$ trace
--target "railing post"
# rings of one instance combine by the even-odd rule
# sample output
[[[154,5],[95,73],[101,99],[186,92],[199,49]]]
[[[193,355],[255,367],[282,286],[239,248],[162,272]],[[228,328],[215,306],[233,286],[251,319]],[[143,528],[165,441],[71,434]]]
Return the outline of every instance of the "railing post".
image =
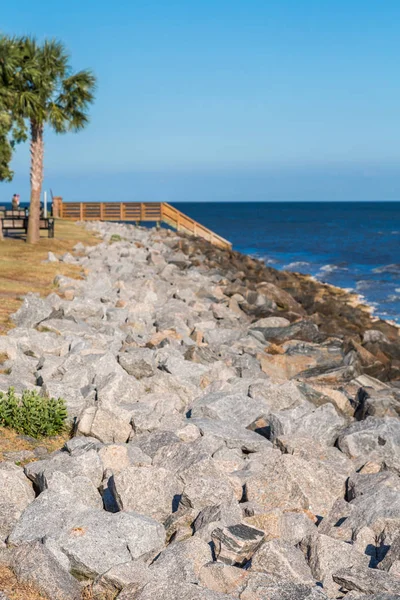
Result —
[[[84,212],[83,214],[84,208],[83,203],[80,203],[80,219],[82,222],[83,218],[83,216]]]
[[[100,220],[104,220],[104,203],[100,203]]]
[[[53,197],[52,210],[52,216],[56,218],[60,217],[61,219],[62,217],[62,210],[63,208],[62,197]]]
[[[123,204],[121,201],[120,206],[120,220],[122,221],[124,219],[123,208]]]
[[[140,208],[140,220],[143,221],[145,220],[145,204],[143,203],[141,203]]]

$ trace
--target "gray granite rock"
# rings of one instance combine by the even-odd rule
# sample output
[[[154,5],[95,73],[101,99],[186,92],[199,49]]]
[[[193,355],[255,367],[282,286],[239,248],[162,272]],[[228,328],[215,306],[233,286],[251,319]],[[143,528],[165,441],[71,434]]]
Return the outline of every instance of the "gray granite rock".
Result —
[[[271,459],[264,467],[261,472],[250,474],[245,480],[245,500],[253,501],[261,505],[266,509],[281,508],[288,510],[306,509],[319,516],[327,514],[337,499],[344,497],[347,476],[336,472],[334,468],[322,461],[314,460],[305,460],[293,455],[282,455]]]
[[[41,298],[38,294],[28,293],[25,297],[22,306],[11,317],[16,326],[20,328],[29,328],[33,327],[51,315],[53,308],[46,300]]]
[[[101,461],[95,449],[92,449],[80,454],[71,455],[67,452],[63,452],[55,453],[51,458],[27,464],[24,470],[26,475],[37,487],[42,492],[46,487],[46,480],[56,471],[64,473],[69,477],[73,478],[82,475],[89,478],[96,488],[101,484],[103,473],[103,469]]]
[[[223,528],[218,528],[213,531],[212,538],[215,549],[215,554],[218,560],[226,564],[231,565],[243,566],[250,560],[262,543],[265,536],[264,532],[242,523],[230,526]]]
[[[183,489],[183,484],[170,472],[162,468],[147,465],[139,467],[134,466],[128,467],[113,477],[111,484],[111,488],[117,504],[120,510],[127,511],[135,511],[139,513],[156,519],[162,522],[177,508]]]
[[[46,543],[53,552],[63,554],[69,561],[69,570],[81,578],[93,579],[104,574],[115,565],[145,556],[154,556],[163,548],[165,539],[165,532],[163,527],[153,519],[133,512],[112,514],[99,510],[87,509],[86,511],[69,519],[68,525],[54,535],[49,535],[46,539]]]
[[[156,366],[155,363],[154,351],[147,348],[130,348],[128,351],[119,355],[119,363],[128,374],[135,377],[136,379],[140,379],[150,377],[154,374]]]
[[[251,571],[272,575],[276,577],[281,581],[285,581],[313,586],[315,582],[310,569],[302,552],[291,544],[284,541],[275,539],[270,541],[265,542],[260,546],[252,557],[251,566]]]
[[[0,541],[5,541],[20,517],[23,511],[35,498],[35,494],[32,485],[25,476],[22,468],[8,462],[4,462],[0,464]]]
[[[302,546],[308,561],[313,576],[317,582],[321,582],[324,590],[329,595],[335,597],[339,593],[340,585],[333,578],[333,574],[337,572],[342,568],[346,568],[349,565],[362,569],[368,568],[369,561],[369,557],[356,551],[351,545],[322,534],[318,534],[315,536],[311,536],[306,540],[303,541]]]
[[[150,566],[150,574],[155,581],[164,580],[166,585],[169,585],[179,581],[189,583],[198,583],[200,569],[206,564],[212,560],[212,552],[209,544],[197,537],[193,537],[183,541],[172,543],[162,552]]]
[[[62,567],[50,551],[40,542],[37,541],[20,545],[13,553],[12,567],[19,583],[32,585],[43,594],[50,598],[54,598],[58,600],[79,600],[81,597],[81,587],[76,579],[67,571]]]
[[[308,437],[326,445],[333,446],[340,433],[345,429],[346,425],[345,419],[339,415],[333,405],[327,403],[317,408],[311,407],[311,410],[305,410],[301,407],[271,414],[268,418],[268,422],[270,430],[270,436],[273,441],[277,437],[294,435]]]
[[[170,582],[167,586],[164,580],[160,582],[149,582],[138,595],[134,586],[133,593],[129,586],[120,594],[118,600],[153,600],[156,598],[161,598],[164,600],[231,600],[231,596],[212,591],[195,584],[178,582],[178,583]]]
[[[400,596],[400,581],[397,577],[393,577],[388,573],[374,569],[366,568],[363,569],[356,566],[352,566],[348,568],[341,569],[333,573],[333,580],[345,591],[353,591],[368,594],[380,594],[385,593]]]
[[[226,423],[236,423],[245,427],[251,424],[256,418],[262,414],[264,410],[262,404],[252,398],[243,395],[218,392],[214,393],[207,393],[195,400],[189,412],[189,416],[195,418],[207,418],[220,420]]]

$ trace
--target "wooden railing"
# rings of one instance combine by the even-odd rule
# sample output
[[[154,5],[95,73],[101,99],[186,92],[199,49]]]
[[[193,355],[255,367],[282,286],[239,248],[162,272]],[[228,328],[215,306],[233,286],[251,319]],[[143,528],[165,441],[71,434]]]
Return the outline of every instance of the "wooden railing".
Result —
[[[166,203],[158,203],[112,202],[108,203],[96,202],[77,203],[73,202],[65,203],[58,199],[57,209],[60,217],[69,220],[92,221],[96,220],[109,221],[123,221],[164,223],[177,230],[193,236],[205,239],[214,245],[224,248],[231,248],[231,243],[170,205]]]

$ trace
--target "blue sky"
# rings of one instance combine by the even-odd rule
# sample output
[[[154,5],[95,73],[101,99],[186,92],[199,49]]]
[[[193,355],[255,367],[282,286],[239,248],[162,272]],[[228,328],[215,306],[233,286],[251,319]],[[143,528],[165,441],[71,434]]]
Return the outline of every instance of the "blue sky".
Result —
[[[220,200],[400,200],[400,103],[399,42],[400,2],[396,0],[334,0],[215,0],[189,1],[67,0],[20,1],[2,6],[1,30],[10,34],[35,34],[38,38],[55,37],[62,39],[70,50],[74,68],[92,67],[99,79],[97,99],[91,113],[91,124],[84,133],[61,136],[46,134],[45,187],[71,200]],[[29,192],[29,155],[27,146],[19,148],[13,164],[16,175],[14,183],[0,185],[3,200],[17,190],[25,200]]]

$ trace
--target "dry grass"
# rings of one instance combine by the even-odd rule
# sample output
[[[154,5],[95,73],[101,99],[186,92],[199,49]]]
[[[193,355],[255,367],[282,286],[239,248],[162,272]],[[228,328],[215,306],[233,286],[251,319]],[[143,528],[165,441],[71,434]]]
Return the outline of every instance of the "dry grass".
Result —
[[[31,584],[22,583],[18,582],[16,576],[10,568],[4,566],[0,566],[0,591],[4,592],[9,600],[54,600],[43,594],[35,587]],[[98,595],[93,593],[92,586],[88,585],[82,589],[82,600],[115,600],[116,594],[111,592]]]
[[[23,450],[33,451],[37,446],[45,447],[48,451],[50,453],[62,447],[67,440],[71,438],[68,432],[61,435],[48,438],[43,438],[33,441],[26,440],[22,438],[14,430],[3,427],[0,427],[0,461],[4,460],[4,453],[10,452],[25,451]]]
[[[88,585],[83,589],[82,596],[82,600],[114,600],[116,597],[117,593],[109,591],[109,592],[103,591],[105,592],[94,593],[93,590],[92,585]]]
[[[100,240],[92,233],[76,225],[72,222],[57,219],[55,227],[55,239],[49,239],[43,236],[37,245],[27,245],[23,239],[6,237],[0,244],[0,336],[13,326],[9,318],[11,314],[17,310],[21,303],[21,297],[29,292],[37,292],[44,296],[49,294],[56,289],[53,283],[54,277],[58,273],[77,278],[81,277],[81,270],[78,266],[59,263],[43,263],[49,251],[59,254],[71,251],[76,243],[81,242],[87,245],[96,245]]]
[[[35,587],[29,584],[23,584],[18,582],[12,570],[7,567],[0,566],[0,590],[4,592],[9,600],[51,600],[39,592]]]

